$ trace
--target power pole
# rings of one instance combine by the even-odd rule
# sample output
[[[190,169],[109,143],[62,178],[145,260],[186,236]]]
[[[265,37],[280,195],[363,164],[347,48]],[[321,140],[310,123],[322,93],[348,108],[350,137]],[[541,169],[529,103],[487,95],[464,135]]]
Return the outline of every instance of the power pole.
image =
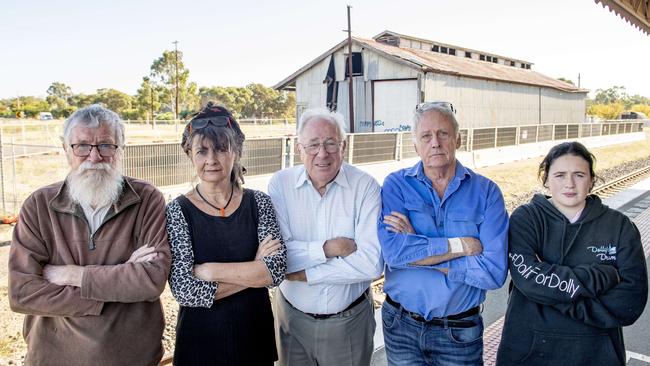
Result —
[[[178,77],[179,79],[178,72],[178,52],[177,47],[178,41],[173,41],[175,42],[172,42],[175,46],[175,91],[176,89],[175,96],[175,129],[177,133],[178,131],[178,123],[179,115],[178,111],[179,105],[179,94]]]
[[[578,83],[577,87],[580,88],[581,82],[581,75],[579,72],[578,77]]]
[[[351,21],[350,12],[351,6],[347,4],[347,10],[348,30],[347,28],[348,36],[348,69],[349,101],[349,105],[350,133],[354,133],[354,114],[353,81],[353,73],[352,50],[351,25]]]

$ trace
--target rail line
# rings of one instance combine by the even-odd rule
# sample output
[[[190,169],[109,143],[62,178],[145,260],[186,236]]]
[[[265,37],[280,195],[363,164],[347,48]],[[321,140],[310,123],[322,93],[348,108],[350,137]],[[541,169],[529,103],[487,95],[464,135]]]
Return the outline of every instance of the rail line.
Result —
[[[644,178],[650,174],[650,166],[646,166],[630,173],[595,187],[592,191],[595,195],[596,194],[602,198],[610,197],[628,187],[636,183]]]

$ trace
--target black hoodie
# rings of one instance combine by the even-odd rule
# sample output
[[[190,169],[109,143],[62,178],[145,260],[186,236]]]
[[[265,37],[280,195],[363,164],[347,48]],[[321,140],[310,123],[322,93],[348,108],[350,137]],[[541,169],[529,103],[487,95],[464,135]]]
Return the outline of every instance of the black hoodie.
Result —
[[[572,224],[544,195],[535,195],[530,203],[517,208],[510,217],[509,244],[509,267],[512,279],[510,296],[496,365],[625,365],[625,351],[621,326],[631,325],[642,313],[646,303],[648,291],[646,262],[638,229],[626,216],[605,206],[596,195],[587,196],[586,205],[578,221]]]

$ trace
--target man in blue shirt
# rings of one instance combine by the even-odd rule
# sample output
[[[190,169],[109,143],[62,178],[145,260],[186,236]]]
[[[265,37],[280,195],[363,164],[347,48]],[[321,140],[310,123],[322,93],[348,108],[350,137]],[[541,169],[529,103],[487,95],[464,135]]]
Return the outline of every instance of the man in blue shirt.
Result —
[[[389,365],[435,364],[440,365],[482,365],[483,343],[482,339],[483,325],[480,308],[487,291],[501,287],[507,275],[507,245],[508,219],[502,195],[495,183],[463,166],[455,157],[455,151],[460,145],[459,127],[452,104],[444,102],[428,102],[417,106],[413,120],[414,144],[421,161],[412,167],[394,172],[385,179],[382,191],[382,211],[378,225],[378,234],[386,264],[384,290],[387,296],[382,309],[384,340]]]

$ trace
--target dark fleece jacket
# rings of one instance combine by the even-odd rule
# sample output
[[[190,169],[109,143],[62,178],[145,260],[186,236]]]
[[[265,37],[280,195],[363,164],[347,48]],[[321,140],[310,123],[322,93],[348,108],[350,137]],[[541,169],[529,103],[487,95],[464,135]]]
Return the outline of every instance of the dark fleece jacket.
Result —
[[[535,195],[530,203],[517,208],[510,217],[509,246],[509,266],[512,278],[510,296],[497,361],[497,365],[625,365],[625,355],[622,327],[633,323],[642,313],[646,303],[648,291],[646,262],[638,229],[626,216],[605,206],[597,196],[588,196],[586,206],[577,222],[572,224],[542,195]]]

